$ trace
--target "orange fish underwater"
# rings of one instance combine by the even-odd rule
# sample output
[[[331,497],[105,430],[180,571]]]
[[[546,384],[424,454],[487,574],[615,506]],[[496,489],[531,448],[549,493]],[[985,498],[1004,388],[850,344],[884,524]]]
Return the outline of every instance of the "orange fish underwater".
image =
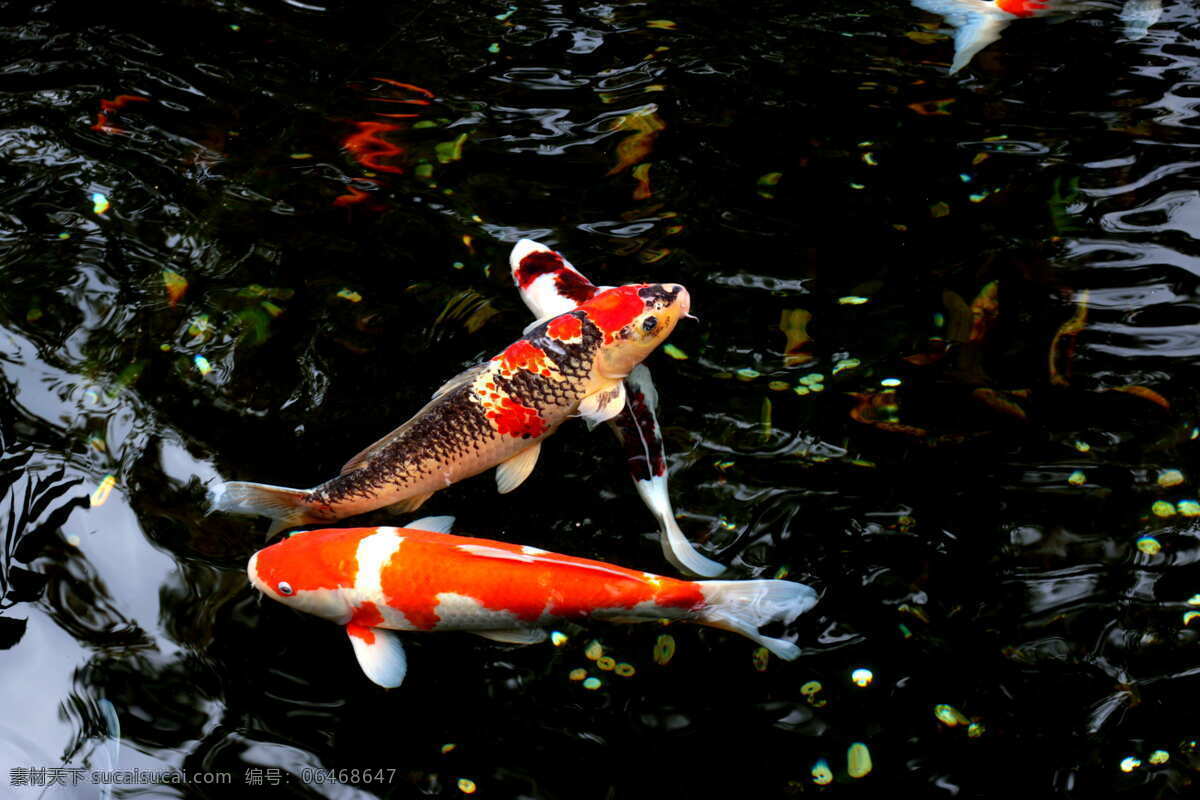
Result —
[[[515,490],[534,469],[541,442],[571,416],[583,416],[591,427],[613,417],[625,407],[624,377],[665,339],[691,307],[687,289],[677,284],[638,284],[604,290],[574,309],[534,324],[523,337],[490,360],[474,366],[442,386],[413,418],[351,459],[338,476],[309,490],[242,482],[228,482],[215,489],[212,510],[269,516],[275,520],[270,532],[308,523],[325,523],[386,506],[410,512],[441,488],[496,466],[499,492]]]
[[[594,619],[617,622],[685,621],[740,633],[788,661],[799,657],[800,649],[792,642],[759,634],[758,628],[771,621],[789,623],[816,604],[816,591],[803,584],[781,580],[695,581],[675,579],[510,543],[450,535],[451,517],[432,517],[410,523],[406,528],[381,527],[301,531],[254,554],[246,568],[252,584],[269,598],[344,626],[363,671],[374,683],[390,689],[402,684],[407,668],[403,646],[394,631],[466,631],[505,643],[532,644],[548,637],[543,627],[564,620]]]

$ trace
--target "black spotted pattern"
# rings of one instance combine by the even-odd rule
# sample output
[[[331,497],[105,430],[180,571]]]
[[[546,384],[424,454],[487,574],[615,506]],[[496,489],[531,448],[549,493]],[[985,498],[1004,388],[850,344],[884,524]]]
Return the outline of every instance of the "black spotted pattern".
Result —
[[[449,473],[455,475],[454,465],[467,461],[494,466],[514,454],[514,437],[498,433],[475,390],[476,381],[468,381],[431,402],[369,457],[367,464],[323,483],[308,494],[313,516],[344,517],[332,507],[341,503],[372,498],[384,490],[391,491]],[[572,408],[581,400],[604,335],[582,312],[571,312],[582,320],[580,340],[567,343],[547,336],[545,323],[533,330],[524,338],[545,353],[546,359],[565,381],[517,368],[504,377],[501,361],[489,361],[484,374],[496,386],[496,393],[539,412],[548,425],[542,439],[566,419]],[[454,480],[467,476],[458,473]],[[444,482],[432,488],[444,488]]]
[[[651,284],[638,291],[639,297],[646,303],[646,308],[656,311],[660,311],[674,304],[682,287],[677,286],[669,291],[662,284]]]

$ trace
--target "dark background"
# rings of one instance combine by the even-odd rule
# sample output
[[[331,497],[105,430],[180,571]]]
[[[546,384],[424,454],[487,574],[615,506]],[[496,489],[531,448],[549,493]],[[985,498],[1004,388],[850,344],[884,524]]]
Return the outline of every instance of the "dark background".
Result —
[[[239,788],[251,769],[279,769],[280,785],[248,788],[256,796],[465,796],[504,798],[776,797],[802,793],[982,797],[1183,797],[1196,790],[1200,618],[1196,493],[1200,144],[1198,19],[1191,3],[1170,1],[1147,37],[1130,40],[1115,3],[1059,22],[1019,21],[957,77],[945,75],[953,48],[936,18],[898,2],[396,3],[0,2],[0,591],[0,767],[103,766],[107,703],[120,721],[119,768],[231,771]],[[512,648],[457,634],[405,637],[411,671],[402,689],[385,693],[365,680],[337,627],[260,600],[244,579],[244,562],[262,543],[263,521],[205,514],[205,485],[226,478],[310,487],[413,412],[447,377],[514,340],[530,319],[508,277],[507,252],[523,236],[555,246],[596,282],[677,281],[689,287],[699,319],[671,336],[680,358],[652,355],[681,526],[703,550],[747,577],[787,575],[818,588],[822,602],[789,630],[806,655],[756,664],[753,643],[718,631],[682,626],[570,626],[566,645]],[[502,497],[486,475],[437,494],[421,512],[457,514],[458,530],[669,573],[611,436],[569,424],[550,441],[531,480]],[[388,784],[303,785],[305,767],[394,771]],[[192,785],[121,788],[119,797],[228,797],[241,791]],[[600,673],[582,652],[593,638],[637,674]],[[5,787],[15,797],[96,796],[92,787]],[[861,779],[846,773],[851,743],[868,745],[874,769]],[[581,665],[604,680],[593,692],[566,677]],[[678,645],[668,665],[652,658],[661,633]],[[944,724],[934,714],[948,704],[974,726]],[[88,500],[108,474],[116,483],[103,505]],[[873,671],[867,688],[850,681],[857,667]],[[823,761],[833,782],[813,782]]]

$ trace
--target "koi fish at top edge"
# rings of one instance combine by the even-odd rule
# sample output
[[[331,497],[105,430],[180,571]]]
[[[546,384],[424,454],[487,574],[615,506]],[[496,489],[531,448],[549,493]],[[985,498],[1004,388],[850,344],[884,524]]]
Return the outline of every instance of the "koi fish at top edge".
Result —
[[[954,74],[969,64],[973,57],[987,46],[999,39],[1004,29],[1015,20],[1059,14],[1077,13],[1092,9],[1105,9],[1105,5],[1085,0],[950,0],[909,0],[915,7],[942,16],[954,29],[955,55],[948,74]],[[1126,37],[1139,39],[1161,14],[1161,0],[1128,0],[1120,16],[1127,21]]]
[[[497,487],[503,493],[517,488],[533,470],[543,440],[571,415],[583,416],[592,426],[610,418],[624,408],[625,396],[622,378],[664,340],[691,307],[687,289],[677,284],[636,284],[600,292],[579,307],[532,326],[523,337],[490,360],[466,370],[440,388],[429,403],[404,424],[351,459],[338,476],[309,490],[230,481],[214,490],[212,509],[274,518],[271,532],[306,523],[324,523],[387,506],[411,512],[438,489],[497,466]]]
[[[690,622],[739,633],[789,661],[802,652],[792,641],[761,635],[757,629],[771,621],[791,622],[817,602],[816,592],[807,585],[784,580],[694,581],[676,579],[504,542],[450,535],[451,516],[415,520],[405,528],[328,529],[299,532],[254,554],[246,567],[250,581],[264,596],[344,626],[365,675],[378,685],[391,689],[401,684],[408,669],[402,643],[393,631],[465,631],[510,644],[532,644],[546,639],[544,627],[562,620],[596,619],[627,623],[669,620]]]
[[[629,469],[637,491],[659,524],[661,548],[667,561],[685,574],[714,577],[725,572],[725,566],[704,556],[689,542],[677,523],[668,493],[665,450],[656,413],[657,393],[649,371],[644,364],[638,364],[625,380],[626,407],[609,421],[609,426],[625,451]],[[605,289],[596,286],[559,253],[535,241],[522,239],[515,244],[510,255],[511,273],[523,300],[538,318],[567,311]]]

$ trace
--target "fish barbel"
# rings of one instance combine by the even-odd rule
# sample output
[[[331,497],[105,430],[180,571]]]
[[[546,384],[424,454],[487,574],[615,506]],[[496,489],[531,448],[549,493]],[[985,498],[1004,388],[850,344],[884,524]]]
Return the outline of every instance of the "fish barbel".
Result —
[[[525,335],[490,360],[471,367],[438,389],[429,403],[404,424],[351,459],[337,477],[308,490],[244,482],[228,482],[215,489],[212,510],[269,516],[274,520],[271,533],[297,525],[329,522],[390,505],[403,512],[417,509],[434,491],[497,466],[497,487],[502,494],[519,487],[535,466],[542,441],[571,416],[583,416],[591,427],[618,414],[625,405],[624,377],[665,339],[691,307],[687,289],[677,284],[634,284],[601,292],[576,308],[530,326]]]
[[[548,637],[544,627],[565,620],[593,619],[613,622],[686,621],[739,633],[789,661],[802,653],[792,641],[760,634],[758,628],[771,621],[789,623],[816,604],[817,594],[808,585],[782,580],[694,581],[671,578],[510,543],[448,534],[453,518],[432,517],[410,523],[406,528],[384,527],[301,531],[254,554],[246,567],[250,581],[264,596],[343,626],[364,672],[374,682],[389,689],[400,685],[408,671],[403,646],[395,631],[465,631],[510,644],[533,644]]]

